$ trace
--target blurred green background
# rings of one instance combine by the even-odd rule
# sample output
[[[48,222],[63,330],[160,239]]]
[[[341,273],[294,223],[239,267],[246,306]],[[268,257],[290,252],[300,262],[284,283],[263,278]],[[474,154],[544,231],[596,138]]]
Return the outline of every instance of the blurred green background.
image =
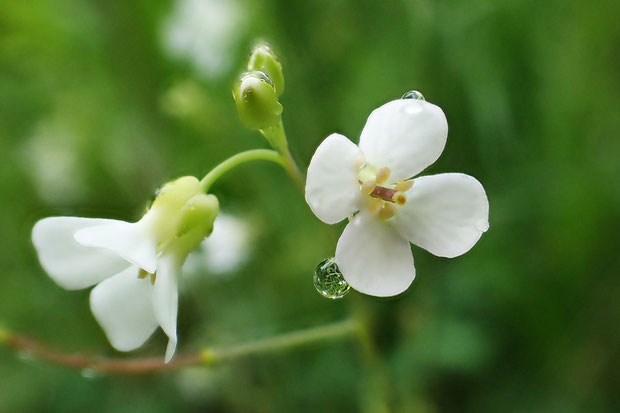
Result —
[[[330,230],[315,218],[295,187],[277,165],[256,163],[236,169],[213,187],[224,211],[241,219],[249,229],[243,260],[220,272],[199,261],[184,279],[179,311],[180,353],[206,345],[223,346],[348,318],[356,305],[374,319],[378,359],[368,362],[355,339],[322,343],[276,354],[256,356],[206,369],[196,369],[138,377],[108,376],[83,377],[81,372],[32,360],[5,347],[0,347],[0,412],[166,412],[170,411],[265,412],[619,411],[620,407],[620,260],[618,237],[620,230],[620,25],[619,1],[448,0],[356,1],[219,0],[131,1],[40,0],[4,2],[0,10],[0,238],[2,273],[0,277],[0,324],[65,350],[124,357],[112,350],[88,309],[88,291],[68,292],[56,286],[39,266],[29,236],[35,220],[55,214],[137,220],[158,185],[179,175],[202,175],[219,162],[238,151],[267,146],[262,137],[243,128],[237,118],[230,90],[257,38],[269,41],[283,60],[285,73],[284,120],[293,156],[305,167],[320,141],[335,130],[356,140],[370,111],[414,88],[445,110],[450,129],[446,151],[426,173],[457,171],[475,175],[485,186],[490,202],[490,229],[468,254],[448,261],[413,246],[418,278],[406,293],[393,299],[377,299],[352,292],[339,302],[325,299],[313,289],[312,276],[315,264],[332,255],[341,225]],[[129,356],[163,355],[166,338],[159,330],[144,347]]]

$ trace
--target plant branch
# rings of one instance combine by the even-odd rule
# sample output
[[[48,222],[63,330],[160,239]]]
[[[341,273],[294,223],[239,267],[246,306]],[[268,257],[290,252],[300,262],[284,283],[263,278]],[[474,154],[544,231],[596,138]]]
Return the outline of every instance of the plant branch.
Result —
[[[200,182],[202,188],[205,193],[209,191],[214,182],[227,172],[237,166],[250,161],[259,160],[264,160],[273,162],[285,167],[284,158],[277,152],[272,150],[262,149],[256,149],[239,153],[227,159],[218,165],[205,175]]]
[[[131,375],[146,374],[174,370],[191,366],[209,366],[222,362],[226,362],[258,354],[281,351],[306,345],[317,342],[342,338],[353,335],[357,330],[357,325],[352,319],[321,326],[300,330],[250,342],[219,348],[205,348],[201,351],[181,354],[168,363],[164,362],[163,357],[159,357],[128,359],[115,359],[80,353],[68,354],[54,349],[46,344],[26,336],[0,329],[0,343],[21,352],[25,353],[34,358],[71,368],[82,370],[88,369],[96,373]]]

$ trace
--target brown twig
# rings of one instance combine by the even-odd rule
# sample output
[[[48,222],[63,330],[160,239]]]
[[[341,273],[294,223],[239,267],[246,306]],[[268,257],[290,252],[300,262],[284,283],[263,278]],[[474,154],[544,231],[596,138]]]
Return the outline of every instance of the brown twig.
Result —
[[[82,370],[88,370],[96,373],[134,375],[146,374],[179,369],[185,367],[202,365],[207,366],[257,354],[280,351],[325,340],[340,338],[352,335],[358,328],[356,323],[352,319],[330,324],[291,332],[250,342],[233,345],[219,349],[205,348],[198,352],[193,352],[177,355],[170,363],[165,363],[163,357],[140,358],[134,359],[116,359],[80,353],[68,354],[58,351],[47,345],[29,337],[0,329],[0,343],[38,359],[71,368]]]
[[[23,352],[35,358],[68,367],[82,370],[87,369],[102,373],[113,374],[146,374],[161,371],[173,370],[178,368],[202,364],[202,358],[200,353],[192,353],[179,355],[166,364],[163,357],[158,357],[135,359],[113,359],[83,354],[64,354],[31,338],[16,333],[7,333],[5,343],[10,347]]]

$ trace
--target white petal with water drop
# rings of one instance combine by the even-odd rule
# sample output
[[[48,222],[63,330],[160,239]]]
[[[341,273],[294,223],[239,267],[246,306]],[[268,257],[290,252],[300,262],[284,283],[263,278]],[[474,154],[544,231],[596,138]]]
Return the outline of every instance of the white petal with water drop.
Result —
[[[360,147],[367,162],[376,169],[386,167],[391,169],[390,182],[395,182],[415,176],[438,159],[444,148],[447,139],[448,125],[443,111],[437,106],[422,100],[400,99],[388,103],[374,110],[369,117],[360,137]]]

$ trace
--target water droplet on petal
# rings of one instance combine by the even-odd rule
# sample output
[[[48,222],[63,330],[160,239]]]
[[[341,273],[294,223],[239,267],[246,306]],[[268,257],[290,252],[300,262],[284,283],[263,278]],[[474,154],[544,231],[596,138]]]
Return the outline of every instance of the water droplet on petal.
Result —
[[[313,279],[316,290],[322,295],[330,299],[338,299],[344,297],[349,291],[351,287],[345,280],[336,263],[335,258],[331,257],[323,261],[316,267]]]
[[[478,230],[482,232],[486,232],[489,228],[489,224],[487,220],[485,219],[481,219],[476,222],[476,226]]]
[[[407,99],[422,100],[424,101],[425,99],[423,95],[419,91],[413,90],[411,91],[409,91],[404,94],[401,99]]]
[[[90,368],[85,368],[81,370],[81,373],[82,377],[87,378],[85,379],[93,380],[102,376],[102,373],[94,369]]]

